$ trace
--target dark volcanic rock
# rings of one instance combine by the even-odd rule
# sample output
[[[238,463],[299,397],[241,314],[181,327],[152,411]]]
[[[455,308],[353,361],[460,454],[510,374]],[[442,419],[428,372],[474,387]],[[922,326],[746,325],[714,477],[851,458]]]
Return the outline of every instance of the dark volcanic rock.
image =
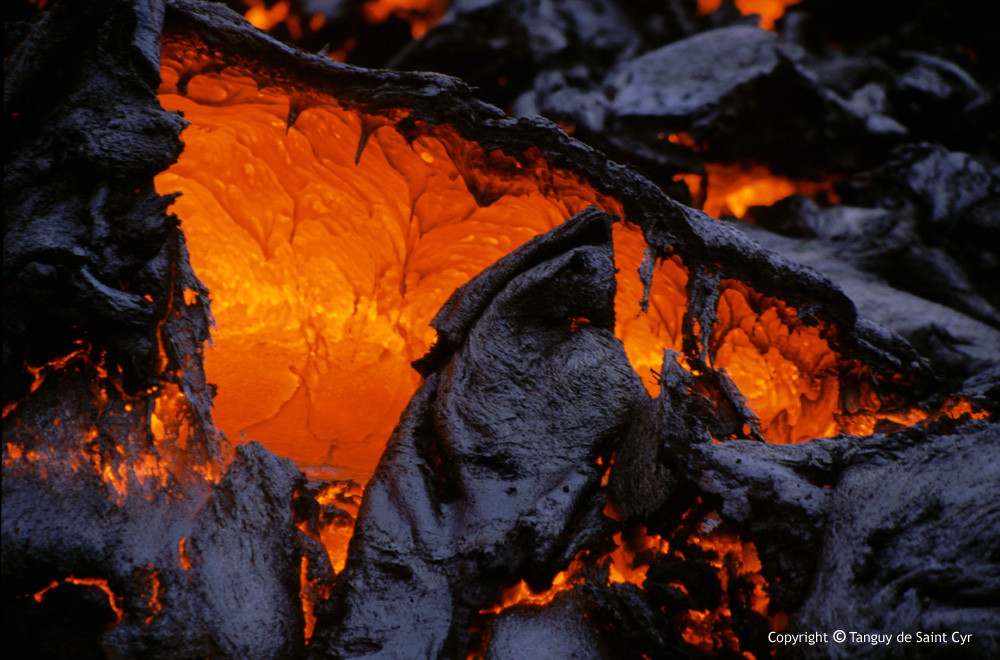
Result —
[[[31,380],[25,366],[39,366],[76,350],[75,342],[86,340],[106,351],[109,367],[122,369],[125,387],[132,393],[156,384],[159,354],[159,327],[172,307],[182,309],[183,286],[174,286],[175,277],[207,296],[189,269],[178,222],[164,211],[172,198],[157,195],[152,177],[173,163],[183,148],[178,136],[186,122],[161,108],[155,94],[159,63],[159,37],[164,10],[160,3],[100,3],[64,1],[39,15],[5,63],[4,222],[3,261],[4,292],[3,379],[5,404],[25,393]],[[167,355],[177,367],[185,354],[197,355],[207,334],[208,304],[199,303],[184,311],[194,344],[180,353]]]
[[[505,104],[530,85],[537,72],[583,64],[602,73],[624,53],[630,52],[639,40],[638,32],[613,0],[457,0],[450,3],[448,11],[441,21],[421,39],[408,45],[388,66],[397,69],[435,71],[457,76],[481,89],[487,98],[496,103]]]
[[[301,537],[291,503],[304,480],[288,459],[279,459],[256,443],[237,448],[235,458],[219,482],[203,477],[212,467],[154,442],[147,419],[152,409],[110,391],[103,409],[90,398],[100,377],[79,360],[65,371],[48,376],[32,397],[4,416],[2,597],[5,611],[19,611],[19,616],[3,622],[10,649],[29,656],[45,648],[44,638],[59,623],[48,618],[48,596],[31,597],[55,580],[63,594],[93,586],[75,586],[70,579],[96,579],[105,581],[122,613],[105,622],[118,625],[92,627],[82,637],[113,657],[287,657],[301,654],[304,639],[299,583],[302,553],[310,544]],[[62,606],[71,620],[91,610],[84,602]]]
[[[875,171],[858,176],[841,186],[844,205],[825,207],[805,198],[789,198],[769,208],[755,207],[749,214],[756,223],[787,235],[818,238],[830,245],[842,259],[882,278],[891,285],[948,306],[1000,328],[1000,295],[993,283],[1000,275],[1000,223],[1000,169],[990,160],[944,149],[940,146],[920,144],[896,149],[891,160]]]
[[[646,394],[612,331],[615,282],[608,216],[591,209],[509,255],[458,290],[433,323],[453,353],[449,361],[430,374],[407,409],[365,493],[347,564],[333,595],[338,618],[320,623],[309,652],[314,655],[406,657],[418,649],[418,655],[456,657],[466,652],[469,621],[502,584],[522,577],[535,586],[544,584],[582,548],[605,533],[601,526],[579,525],[603,506],[599,485],[602,471],[595,459],[609,455],[622,428]]]
[[[556,657],[583,660],[596,660],[616,657],[614,653],[601,642],[575,592],[570,592],[556,597],[552,603],[542,608],[529,606],[509,608],[498,615],[492,626],[488,650],[485,655],[486,660],[533,660],[537,658]]]
[[[749,158],[771,162],[780,168],[794,160],[800,168],[803,163],[823,162],[831,165],[849,156],[838,154],[837,138],[851,132],[856,140],[862,128],[837,96],[822,88],[799,65],[806,57],[798,46],[780,41],[774,34],[755,27],[739,25],[705,32],[646,54],[615,67],[603,82],[610,95],[612,120],[607,127],[617,132],[646,134],[651,141],[658,133],[688,132],[698,143],[707,143],[707,157],[718,159]]]
[[[1000,426],[972,422],[949,434],[934,435],[910,429],[888,437],[875,436],[844,456],[848,463],[831,495],[831,514],[819,564],[810,593],[796,618],[794,630],[835,630],[849,625],[851,630],[894,635],[902,632],[944,633],[949,643],[929,647],[925,657],[995,657],[1000,648],[1000,561],[996,542],[1000,519]],[[898,648],[848,642],[840,646],[795,646],[787,657],[899,657]],[[959,647],[950,636],[955,630],[972,636],[969,644]]]
[[[28,646],[62,623],[80,655],[139,657],[290,657],[305,654],[300,575],[304,567],[328,588],[333,574],[320,549],[297,529],[316,510],[295,467],[256,445],[239,447],[231,463],[212,423],[200,353],[209,325],[208,296],[188,265],[183,236],[151,180],[177,157],[182,119],[161,109],[155,97],[160,31],[203,47],[211,66],[253,72],[260,87],[319,91],[410,139],[443,124],[477,149],[575,175],[619,207],[649,240],[648,260],[639,275],[649,283],[655,258],[680,257],[690,277],[682,343],[698,382],[669,358],[659,399],[651,403],[613,334],[615,277],[607,216],[592,210],[513,253],[457,292],[434,322],[441,342],[417,367],[427,376],[397,429],[367,492],[345,571],[308,650],[314,655],[465,656],[472,621],[502,586],[521,579],[542,588],[583,549],[600,547],[616,529],[603,516],[602,466],[625,437],[610,487],[630,522],[668,525],[700,497],[758,547],[766,575],[781,578],[771,602],[803,612],[799,625],[827,626],[857,610],[869,626],[941,626],[955,620],[995,652],[996,550],[996,426],[946,423],[895,434],[774,447],[747,439],[716,444],[708,436],[755,435],[753,414],[725,372],[712,368],[707,350],[723,279],[736,279],[794,307],[801,318],[828,324],[833,348],[867,366],[873,383],[915,391],[930,382],[922,358],[899,338],[857,318],[852,300],[821,274],[764,250],[746,234],[668,199],[649,181],[538,119],[512,120],[445,76],[354,69],[280,45],[227,10],[191,2],[62,2],[18,29],[7,60],[4,243],[3,594],[5,637]],[[582,108],[580,125],[596,132],[613,120],[633,134],[607,142],[632,152],[654,124],[729,144],[722,152],[784,156],[831,148],[847,126],[894,135],[883,120],[908,97],[936,99],[941,85],[978,95],[947,62],[913,57],[898,89],[876,81],[843,105],[810,76],[795,49],[756,29],[741,27],[707,33],[632,61],[608,77],[618,91],[611,100],[580,92],[628,51],[632,30],[612,3],[538,3],[516,35],[533,37],[523,68],[547,73],[535,91],[562,93],[550,105]],[[610,640],[655,658],[683,651],[679,634],[658,615],[718,603],[723,589],[705,559],[687,567],[662,556],[649,566],[648,591],[597,576],[544,612],[511,611],[497,622],[494,655],[522,654],[528,646],[602,655]],[[907,225],[892,224],[894,209],[873,201],[863,212],[818,218],[811,231],[839,237],[913,227],[931,237],[964,235],[954,260],[970,257],[980,278],[994,263],[974,237],[995,229],[995,174],[986,160],[930,150],[876,175],[873,186],[906,192]],[[974,374],[997,361],[994,329],[950,315],[925,323],[939,308],[897,308],[878,286],[855,276],[850,294],[932,352],[930,360],[978,402],[997,398],[996,373]],[[494,77],[493,58],[511,43],[485,41],[483,52],[460,63]],[[665,173],[690,165],[684,152],[655,148],[643,153]],[[165,440],[158,408],[165,391],[185,402]],[[599,47],[582,70],[567,63],[587,39]],[[730,72],[698,45],[711,43],[740,68]],[[701,588],[683,599],[671,581],[680,574]],[[671,92],[683,82],[690,94],[646,94],[648,86]],[[75,584],[70,577],[105,581],[111,597],[94,584]],[[599,628],[594,639],[579,632],[583,620]],[[483,11],[507,11],[501,3],[482,2]],[[770,139],[785,140],[776,153],[763,146]],[[473,169],[459,172],[475,189]],[[712,399],[692,393],[695,381]]]

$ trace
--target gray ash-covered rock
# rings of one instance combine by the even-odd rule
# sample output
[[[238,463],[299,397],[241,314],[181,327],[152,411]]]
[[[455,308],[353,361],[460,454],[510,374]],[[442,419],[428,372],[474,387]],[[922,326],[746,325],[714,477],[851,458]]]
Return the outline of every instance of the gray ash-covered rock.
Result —
[[[948,150],[936,145],[921,144],[898,148],[888,162],[876,170],[858,175],[839,186],[843,204],[823,207],[807,198],[792,197],[772,206],[752,208],[750,217],[758,224],[788,236],[820,239],[845,261],[877,276],[891,285],[952,308],[995,327],[1000,326],[1000,300],[993,284],[1000,275],[1000,228],[999,224],[1000,170],[993,159]]]
[[[436,369],[421,365],[428,379],[414,397],[366,490],[346,565],[333,596],[336,619],[322,622],[310,647],[310,655],[405,657],[411,651],[427,657],[456,657],[466,653],[470,621],[502,585],[519,576],[538,586],[550,580],[578,551],[608,534],[598,512],[603,506],[600,457],[608,458],[634,410],[647,396],[613,331],[615,283],[609,217],[593,209],[523,246],[459,289],[433,322],[453,353],[435,356]]]
[[[553,657],[572,658],[576,660],[601,660],[615,657],[614,651],[602,642],[575,592],[570,592],[556,597],[550,605],[544,608],[511,608],[499,614],[492,624],[489,645],[484,657],[488,660],[533,660],[540,657]]]
[[[930,636],[943,634],[948,643],[934,644],[925,657],[962,656],[972,658],[993,658],[1000,648],[1000,559],[997,555],[996,534],[1000,519],[1000,503],[994,495],[1000,487],[1000,430],[996,424],[969,423],[949,433],[928,433],[910,430],[860,441],[844,457],[846,463],[830,496],[830,513],[819,563],[807,598],[798,611],[793,630],[834,630],[849,624],[852,630],[895,637],[901,631]],[[824,648],[796,647],[787,657],[894,657],[901,645],[880,649],[848,640],[844,645]],[[970,636],[962,647],[951,635],[957,631]]]
[[[159,358],[158,330],[187,285],[207,294],[191,274],[177,221],[165,212],[171,198],[157,195],[152,177],[170,165],[183,150],[178,135],[186,123],[175,114],[164,111],[155,98],[163,7],[156,3],[107,7],[89,2],[60,2],[36,19],[5,63],[4,206],[4,302],[3,377],[5,402],[24,395],[31,381],[23,365],[38,366],[76,350],[75,343],[86,338],[106,351],[109,367],[122,370],[125,386],[132,393],[156,384]],[[208,305],[195,305],[186,311],[194,345],[207,338]],[[195,350],[193,345],[169,357],[176,365]]]
[[[104,404],[94,393],[109,384],[81,357],[64,370],[48,376],[29,399],[4,416],[2,596],[6,615],[3,630],[8,649],[18,657],[31,657],[50,648],[53,657],[67,657],[47,640],[65,634],[49,613],[62,611],[73,623],[67,633],[99,657],[293,657],[301,654],[304,643],[300,576],[303,554],[330,565],[325,553],[315,554],[315,542],[299,531],[294,500],[305,496],[304,479],[292,463],[255,444],[238,447],[232,462],[218,480],[205,476],[218,466],[155,441],[148,422],[153,407],[108,390]],[[102,613],[109,617],[88,628],[78,616]],[[112,594],[107,596],[91,583],[100,580]],[[117,612],[108,610],[109,598],[116,603]]]

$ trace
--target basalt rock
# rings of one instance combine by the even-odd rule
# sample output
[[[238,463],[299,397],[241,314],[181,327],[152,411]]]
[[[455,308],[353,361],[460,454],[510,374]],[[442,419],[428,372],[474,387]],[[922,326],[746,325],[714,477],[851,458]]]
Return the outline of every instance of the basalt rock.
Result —
[[[408,407],[367,489],[352,542],[350,557],[333,596],[337,619],[321,623],[309,655],[404,657],[414,649],[429,657],[461,655],[468,646],[467,632],[473,615],[511,578],[524,575],[533,584],[544,584],[582,548],[594,543],[607,529],[592,523],[601,507],[599,456],[609,457],[622,430],[646,394],[613,333],[614,266],[610,242],[610,218],[596,211],[585,213],[509,255],[458,290],[433,323],[454,352],[443,365],[427,373],[427,380]]]
[[[594,564],[546,609],[521,606],[498,617],[486,655],[509,658],[534,647],[567,650],[583,656],[709,654],[681,624],[692,611],[730,612],[729,644],[765,656],[770,616],[784,611],[798,627],[833,626],[853,611],[870,631],[958,622],[985,653],[995,652],[996,512],[996,424],[944,416],[907,431],[882,418],[872,436],[769,446],[759,414],[718,359],[726,294],[745,294],[759,316],[779,309],[833,355],[821,371],[846,385],[829,397],[843,415],[857,414],[862,383],[875,403],[940,405],[952,394],[996,414],[995,331],[947,319],[924,339],[948,386],[933,377],[924,356],[898,336],[859,317],[852,296],[891,322],[894,311],[856,273],[841,287],[815,270],[768,251],[741,231],[669,199],[650,181],[539,118],[512,120],[451,77],[355,69],[277,43],[225,9],[195,2],[62,2],[16,28],[5,71],[5,120],[13,138],[5,153],[4,250],[3,590],[5,635],[33,655],[48,626],[66,624],[73,647],[90,656],[194,657],[467,656],[473,629],[500,589],[521,581],[540,591],[575,559]],[[414,367],[426,378],[404,414],[366,491],[344,571],[337,576],[310,531],[345,511],[319,505],[296,467],[256,444],[230,446],[214,427],[201,350],[209,328],[208,293],[189,266],[184,237],[151,180],[178,156],[183,121],[155,99],[162,35],[175,47],[190,47],[203,71],[250,73],[256,90],[325,94],[369,122],[353,163],[359,168],[373,125],[413,142],[442,126],[509,169],[569,173],[622,213],[618,219],[591,208],[515,251],[457,290],[434,321],[440,343]],[[746,56],[747,69],[693,87],[687,107],[654,92],[652,115],[698,122],[721,116],[720,138],[761,109],[745,90],[770,92],[790,82],[811,127],[834,116],[861,125],[861,106],[895,117],[877,91],[844,106],[808,73],[808,57],[742,25],[694,37]],[[666,261],[686,274],[677,353],[666,353],[656,399],[650,399],[615,334],[614,221],[641,232],[647,252],[638,273],[649,307]],[[989,228],[990,195],[975,187],[939,202],[926,170],[965,183],[979,161],[932,150],[874,178],[907,187],[932,236],[958,215],[973,229]],[[655,79],[650,67],[693,49],[680,41],[610,75],[620,93],[600,108],[634,118],[645,112],[639,78],[662,91],[674,83]],[[574,50],[546,32],[534,52],[539,67],[556,63],[566,90],[600,77],[559,61]],[[649,541],[632,567],[645,574],[611,579],[616,535]],[[454,171],[482,209],[506,194],[472,167]],[[953,86],[962,76],[938,61],[916,58],[901,89],[913,93],[930,70]],[[606,37],[606,64],[623,53],[623,33],[589,32],[564,15],[567,32]],[[315,633],[307,646],[303,593],[320,594]],[[766,335],[747,314],[746,343],[763,356]],[[736,550],[714,550],[701,544],[719,529]],[[280,130],[293,131],[300,110],[290,102]],[[603,515],[609,491],[620,509],[620,521]],[[831,136],[813,132],[805,143],[829,146]],[[594,113],[587,124],[594,131],[613,114]],[[715,72],[711,57],[701,54],[696,71]],[[601,481],[616,449],[617,457],[605,491]],[[772,606],[754,596],[768,583]],[[662,152],[649,159],[676,168]]]

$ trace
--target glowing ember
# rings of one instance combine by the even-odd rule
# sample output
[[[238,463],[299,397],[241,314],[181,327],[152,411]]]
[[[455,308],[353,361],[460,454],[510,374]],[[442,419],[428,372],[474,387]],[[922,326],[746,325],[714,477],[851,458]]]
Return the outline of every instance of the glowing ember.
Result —
[[[710,163],[706,165],[707,181],[706,197],[703,208],[705,212],[714,217],[734,216],[741,219],[751,206],[762,205],[767,206],[792,195],[816,196],[823,193],[830,202],[836,203],[840,201],[832,189],[833,181],[817,182],[791,179],[774,175],[763,166],[728,165]],[[692,195],[695,196],[697,190],[692,189]]]
[[[151,624],[155,618],[162,610],[162,605],[160,601],[160,596],[162,587],[158,571],[153,569],[151,565],[144,567],[145,570],[143,584],[148,588],[143,595],[146,597],[146,607],[148,614],[143,621],[147,625]]]
[[[412,36],[415,40],[421,37],[440,20],[447,8],[448,0],[368,0],[362,6],[362,10],[365,17],[370,23],[379,23],[383,22],[393,15],[407,20],[411,25]]]
[[[632,532],[625,541],[621,532],[617,533],[612,537],[617,547],[610,553],[609,576],[609,583],[630,583],[642,588],[649,566],[647,562],[638,560],[637,557],[642,556],[648,557],[652,554],[662,554],[669,551],[669,544],[658,535],[648,535],[645,528],[640,528]]]
[[[363,486],[350,480],[328,484],[315,496],[322,509],[320,520],[321,525],[319,530],[304,530],[322,542],[328,553],[334,571],[339,573],[345,565],[348,545],[353,531],[361,501]]]
[[[69,584],[96,587],[105,593],[108,599],[109,606],[116,615],[116,619],[112,625],[116,625],[122,621],[124,617],[124,613],[121,606],[121,601],[110,588],[106,580],[97,578],[80,578],[71,576],[59,581],[54,580],[47,586],[32,595],[33,599],[39,603],[43,602],[47,593],[51,590],[62,585]]]
[[[752,586],[748,600],[749,609],[763,616],[767,614],[768,600],[766,579],[759,573],[762,569],[754,544],[742,541],[735,535],[716,528],[706,534],[689,537],[689,542],[701,549],[714,555],[715,559],[710,562],[717,570],[722,590],[721,603],[713,610],[688,610],[687,621],[682,632],[683,640],[707,653],[714,653],[726,648],[734,652],[740,652],[742,644],[734,633],[731,621],[733,613],[729,595],[734,592],[730,587],[730,580],[739,579]]]
[[[497,614],[510,607],[521,605],[533,605],[540,606],[550,603],[559,593],[570,590],[576,585],[583,582],[585,565],[581,552],[570,564],[565,570],[561,571],[554,576],[551,586],[543,591],[535,591],[523,580],[512,586],[501,590],[496,604],[479,611],[483,614]]]
[[[124,395],[117,377],[107,373],[102,358],[93,358],[89,349],[81,349],[33,371],[36,379],[27,398],[31,398],[47,379],[80,379],[87,383],[91,398],[87,415],[61,415],[58,409],[47,411],[45,443],[34,447],[11,443],[4,444],[4,466],[45,479],[55,475],[90,474],[112,503],[121,506],[130,496],[151,499],[165,491],[172,479],[182,483],[193,479],[214,482],[225,468],[224,464],[214,462],[202,451],[187,451],[191,425],[191,408],[179,386],[170,382],[136,396]],[[110,435],[126,433],[130,441],[110,444],[100,441]],[[16,403],[9,407],[8,414],[16,408]]]
[[[300,576],[300,597],[302,602],[305,625],[305,639],[308,644],[316,625],[315,606],[330,597],[330,590],[328,586],[321,583],[320,579],[314,579],[310,577],[308,557],[303,556],[301,561]]]
[[[192,563],[187,550],[187,537],[182,537],[178,543],[178,551],[179,563],[182,569],[186,570],[190,570]]]
[[[797,4],[802,0],[735,0],[735,5],[742,15],[747,16],[754,14],[760,16],[759,26],[767,30],[774,30],[775,22],[783,16],[787,7]],[[700,14],[707,15],[717,11],[722,4],[721,0],[698,0],[698,10]]]
[[[256,27],[263,30],[270,30],[283,21],[289,16],[290,4],[287,0],[279,1],[269,8],[265,4],[263,0],[244,0],[249,7],[244,16],[248,21]]]
[[[761,575],[762,568],[754,544],[742,541],[725,527],[713,512],[697,519],[700,504],[686,513],[677,537],[677,547],[673,547],[661,536],[648,534],[645,528],[632,529],[627,535],[615,534],[616,548],[608,555],[597,560],[609,565],[609,583],[630,583],[645,590],[648,572],[659,556],[678,562],[706,562],[717,575],[720,589],[714,607],[703,609],[687,609],[675,623],[684,642],[705,653],[715,654],[724,649],[754,658],[734,632],[733,624],[734,610],[752,612],[766,618],[769,601],[766,579]],[[704,588],[679,576],[667,585],[684,599],[694,602]],[[782,616],[777,614],[770,625],[778,625]],[[682,532],[692,526],[699,532],[692,534]],[[667,610],[664,615],[673,616]]]

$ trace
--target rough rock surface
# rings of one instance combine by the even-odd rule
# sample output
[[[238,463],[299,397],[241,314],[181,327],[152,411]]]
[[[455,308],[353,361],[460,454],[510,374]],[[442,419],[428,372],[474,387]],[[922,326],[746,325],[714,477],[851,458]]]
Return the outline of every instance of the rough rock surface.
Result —
[[[465,656],[470,621],[501,587],[519,579],[541,588],[583,548],[602,546],[614,529],[603,516],[600,458],[625,441],[609,486],[630,522],[668,530],[698,497],[757,545],[766,576],[783,578],[773,602],[802,616],[800,625],[827,625],[852,610],[869,626],[942,626],[954,620],[975,634],[977,651],[996,654],[996,506],[996,425],[965,420],[857,439],[839,438],[780,448],[746,439],[715,444],[708,435],[733,435],[753,422],[732,382],[708,363],[706,348],[722,278],[738,279],[795,307],[801,316],[835,326],[834,348],[889,377],[908,375],[912,397],[935,385],[922,358],[899,338],[859,318],[845,289],[874,310],[878,296],[857,277],[841,289],[818,272],[767,251],[738,230],[668,199],[649,181],[538,118],[515,120],[476,100],[465,85],[443,76],[359,70],[280,45],[220,7],[188,2],[62,1],[23,29],[5,64],[5,112],[11,140],[5,152],[3,572],[4,626],[8,639],[38,641],[58,621],[90,656],[294,657],[305,653],[300,590],[302,559],[323,556],[297,528],[311,504],[295,467],[255,445],[238,448],[230,466],[212,423],[200,352],[208,327],[207,293],[190,271],[181,234],[151,180],[177,156],[182,120],[161,110],[155,97],[160,28],[197,35],[221,60],[254,62],[262,85],[310,85],[383,119],[406,107],[395,129],[413,137],[426,125],[450,124],[463,139],[517,158],[530,148],[620,203],[626,220],[641,226],[649,244],[647,283],[653,258],[679,255],[690,274],[683,349],[715,400],[693,394],[690,377],[667,358],[661,397],[650,403],[612,332],[614,276],[606,217],[592,211],[524,247],[458,291],[434,323],[443,341],[419,366],[428,378],[408,409],[367,493],[347,566],[319,624],[310,653]],[[595,574],[547,613],[510,612],[498,621],[495,655],[521,653],[533,638],[557,646],[584,617],[600,628],[593,637],[575,635],[573,650],[600,657],[608,646],[659,657],[683,650],[678,632],[656,617],[666,608],[677,615],[719,599],[721,589],[706,563],[659,558],[650,566],[647,590]],[[997,412],[996,347],[990,327],[947,319],[925,333],[933,361],[967,397]],[[929,168],[965,182],[976,163],[936,151],[884,172],[883,180],[905,184],[933,234],[959,216],[972,227],[989,229],[991,194],[928,199],[922,172]],[[850,99],[846,121],[909,107],[910,125],[932,133],[915,102],[964,83],[947,63],[917,57],[900,64],[909,74],[897,87]],[[798,90],[842,108],[757,32],[762,77],[791,75]],[[172,428],[165,444],[152,423],[163,392],[182,392],[188,436]],[[763,615],[746,613],[743,641],[760,652]],[[680,598],[670,583],[679,574],[703,590]],[[95,586],[66,582],[70,576],[106,580],[111,601]],[[989,109],[978,90],[966,85],[964,97]],[[723,108],[712,100],[695,108],[710,114]]]
[[[618,454],[629,462],[615,465],[608,488],[626,516],[657,526],[657,519],[673,519],[694,493],[712,503],[723,522],[736,524],[745,539],[753,541],[770,581],[771,610],[796,612],[789,632],[851,630],[875,634],[950,634],[956,630],[973,636],[962,651],[970,657],[990,657],[999,647],[997,595],[1000,591],[1000,561],[994,547],[1000,516],[1000,505],[992,495],[1000,486],[996,455],[1000,450],[1000,425],[967,419],[949,420],[862,438],[846,436],[791,445],[772,445],[740,439],[714,444],[703,432],[708,419],[698,420],[697,407],[677,402],[698,399],[690,390],[691,379],[668,355],[663,370],[670,385],[648,408]],[[850,643],[844,645],[792,646],[779,649],[779,657],[898,657],[900,647]],[[952,653],[950,645],[927,651],[928,657]],[[991,381],[993,408],[998,388],[995,375]],[[656,645],[651,635],[643,643],[650,649]],[[645,591],[654,575],[651,567]]]
[[[610,239],[610,217],[591,209],[512,253],[459,289],[433,323],[456,352],[428,377],[406,411],[365,493],[347,564],[333,596],[336,619],[322,623],[310,648],[310,655],[404,657],[414,649],[423,657],[457,657],[465,653],[470,619],[505,582],[522,577],[537,585],[544,584],[583,547],[597,541],[604,529],[599,523],[601,467],[597,457],[608,457],[632,412],[647,396],[613,332],[614,268]]]
[[[972,423],[942,435],[905,431],[889,436],[872,436],[845,455],[847,463],[830,495],[831,512],[820,558],[808,598],[796,614],[795,630],[834,630],[850,624],[852,630],[893,635],[903,631],[928,635],[944,633],[948,641],[927,652],[928,658],[958,654],[972,658],[991,658],[1000,647],[1000,605],[1000,561],[996,548],[996,532],[1000,523],[1000,504],[994,495],[1000,488],[1000,426]],[[800,647],[790,657],[892,657],[896,651],[848,641],[842,646],[823,649]],[[951,634],[956,631],[973,636],[960,650]]]

